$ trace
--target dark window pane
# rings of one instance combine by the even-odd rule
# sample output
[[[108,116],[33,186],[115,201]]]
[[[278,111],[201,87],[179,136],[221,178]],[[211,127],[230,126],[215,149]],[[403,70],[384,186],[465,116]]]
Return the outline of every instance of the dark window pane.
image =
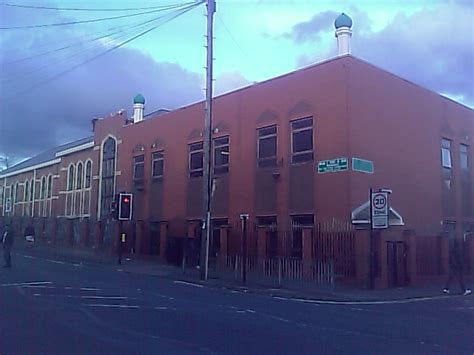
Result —
[[[191,154],[191,160],[190,164],[191,166],[191,170],[202,169],[203,167],[203,154],[202,152],[199,152]]]
[[[223,138],[218,138],[214,140],[214,145],[217,146],[221,145],[225,145],[229,143],[229,137],[221,137]]]
[[[260,138],[259,141],[258,157],[259,159],[264,158],[275,157],[276,155],[276,137],[269,137],[267,138]]]
[[[276,125],[268,127],[258,129],[258,136],[261,137],[269,135],[276,134]]]
[[[155,160],[153,161],[152,174],[153,177],[159,177],[163,175],[164,162],[163,159],[158,159],[160,160]]]
[[[223,146],[225,147],[216,148],[215,151],[215,165],[218,166],[223,165],[227,165],[229,162],[229,147],[227,146]]]
[[[158,159],[162,159],[163,157],[163,152],[155,152],[154,154],[153,152],[152,158],[153,160]]]
[[[194,171],[190,172],[190,176],[193,177],[198,177],[203,176],[203,171],[201,170],[196,170],[198,171]]]
[[[311,117],[309,118],[307,118],[295,121],[292,122],[292,129],[294,130],[308,127],[312,127],[313,123],[313,121]]]
[[[144,177],[144,164],[142,163],[138,163],[140,164],[135,164],[134,171],[134,179],[143,179]]]
[[[293,133],[293,153],[295,153],[312,150],[313,148],[313,133],[312,129],[302,131]]]
[[[307,152],[309,153],[301,153],[297,155],[293,155],[292,160],[293,163],[299,163],[311,161],[313,160],[313,153],[311,152]]]
[[[80,162],[77,168],[77,174],[76,189],[81,189],[82,187],[82,182],[83,170],[82,165]]]
[[[134,162],[137,163],[144,162],[144,155],[142,155],[134,157]]]
[[[190,151],[194,151],[203,149],[203,142],[199,142],[197,143],[191,144],[190,147]]]
[[[214,169],[215,174],[221,174],[228,173],[229,170],[228,166],[221,166],[217,167],[217,165]]]

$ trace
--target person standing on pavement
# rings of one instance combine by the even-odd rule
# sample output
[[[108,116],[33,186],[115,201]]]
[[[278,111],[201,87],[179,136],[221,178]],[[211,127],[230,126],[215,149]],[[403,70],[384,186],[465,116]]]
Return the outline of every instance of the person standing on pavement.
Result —
[[[14,237],[11,225],[7,224],[5,227],[5,230],[2,236],[2,242],[4,258],[4,263],[5,261],[4,267],[7,268],[11,268],[12,264],[11,263],[11,251],[13,244],[13,237]]]
[[[460,245],[459,241],[455,240],[449,257],[449,277],[446,284],[445,288],[443,290],[444,293],[449,294],[450,292],[450,287],[453,280],[457,279],[459,283],[464,295],[469,295],[472,291],[465,287],[463,276],[463,259]]]

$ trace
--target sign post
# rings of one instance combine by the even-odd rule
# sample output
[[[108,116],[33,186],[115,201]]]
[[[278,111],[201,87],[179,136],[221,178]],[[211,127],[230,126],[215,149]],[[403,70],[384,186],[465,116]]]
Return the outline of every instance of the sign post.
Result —
[[[370,222],[370,231],[369,274],[369,285],[370,289],[375,289],[375,240],[373,230],[376,229],[386,229],[389,225],[389,210],[388,195],[392,190],[381,190],[375,193],[370,187],[369,196],[369,206],[370,210],[369,214]]]

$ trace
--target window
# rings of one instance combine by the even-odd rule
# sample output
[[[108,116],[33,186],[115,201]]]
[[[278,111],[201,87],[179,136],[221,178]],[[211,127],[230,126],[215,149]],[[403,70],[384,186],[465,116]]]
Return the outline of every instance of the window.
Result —
[[[46,191],[46,178],[43,176],[41,180],[40,195],[40,199],[44,199],[46,196],[45,189]]]
[[[291,122],[292,134],[292,163],[299,163],[311,161],[313,160],[313,118],[311,117],[306,118]]]
[[[277,137],[277,129],[276,125],[258,129],[257,132],[257,161],[258,167],[271,167],[276,166]]]
[[[103,143],[102,159],[101,184],[101,214],[102,218],[106,217],[110,214],[113,198],[114,200],[115,188],[115,164],[116,142],[114,138],[110,137]]]
[[[16,182],[15,194],[14,198],[15,202],[18,202],[19,198],[18,196],[19,194],[19,182]]]
[[[214,146],[214,174],[221,174],[228,173],[229,169],[229,137],[217,138],[213,140]]]
[[[159,178],[163,177],[164,167],[164,159],[163,152],[156,152],[152,154],[152,177],[155,178]]]
[[[76,189],[78,190],[82,189],[83,170],[83,166],[82,162],[79,162],[77,165],[76,185]]]
[[[306,227],[312,227],[314,224],[314,215],[301,215],[297,216],[291,216],[292,226],[292,239],[291,243],[292,255],[294,257],[302,257],[303,240],[302,242],[303,228]]]
[[[134,156],[133,161],[134,166],[133,169],[133,179],[136,180],[143,180],[144,178],[144,155]]]
[[[29,201],[29,182],[27,179],[25,183],[24,194],[24,202]]]
[[[72,191],[73,190],[74,182],[74,166],[72,163],[69,167],[68,173],[67,188],[68,191]]]
[[[442,147],[441,151],[442,155],[442,167],[445,168],[450,169],[452,168],[451,151],[451,141],[446,139],[442,139]]]
[[[34,199],[34,194],[35,192],[34,188],[35,186],[35,182],[33,178],[30,183],[30,201],[33,201]]]
[[[460,167],[462,170],[466,170],[469,168],[468,159],[468,146],[464,144],[460,144]]]
[[[84,187],[86,188],[90,188],[91,186],[92,168],[92,163],[89,159],[86,164],[85,175],[85,183]]]
[[[198,177],[203,175],[203,142],[194,143],[189,145],[189,177]]]
[[[52,196],[52,175],[49,175],[48,178],[47,196],[49,198],[53,197]]]
[[[15,183],[12,188],[13,189],[12,198],[12,204],[15,204],[17,199],[17,193],[18,183]]]

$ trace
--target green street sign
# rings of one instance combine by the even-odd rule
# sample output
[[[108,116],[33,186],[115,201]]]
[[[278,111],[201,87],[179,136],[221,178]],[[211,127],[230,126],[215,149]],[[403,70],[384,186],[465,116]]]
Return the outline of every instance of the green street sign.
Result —
[[[318,173],[322,173],[335,172],[348,170],[348,158],[336,158],[338,159],[323,160],[318,162]]]
[[[357,158],[352,158],[352,170],[355,171],[371,174],[374,172],[374,166],[373,161],[366,160]]]

